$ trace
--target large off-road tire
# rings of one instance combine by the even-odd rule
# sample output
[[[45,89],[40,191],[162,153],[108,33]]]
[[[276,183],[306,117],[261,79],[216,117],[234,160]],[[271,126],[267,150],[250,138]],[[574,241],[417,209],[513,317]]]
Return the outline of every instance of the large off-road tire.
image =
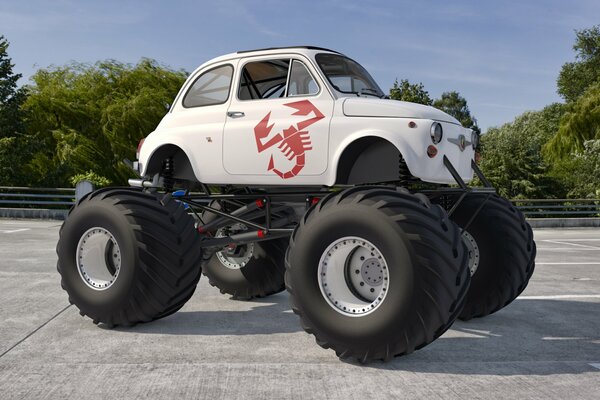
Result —
[[[459,318],[463,320],[489,315],[501,309],[513,301],[526,287],[534,271],[536,248],[531,227],[526,221],[522,213],[505,198],[492,193],[472,222],[467,227],[465,236],[470,255],[470,262],[473,272],[471,283],[464,306]],[[489,195],[483,194],[468,194],[451,217],[463,229]]]
[[[215,252],[204,252],[202,268],[203,273],[208,279],[211,285],[218,288],[222,294],[228,294],[237,300],[250,300],[254,298],[260,298],[281,292],[285,289],[284,277],[285,269],[285,254],[289,240],[285,238],[240,245],[232,249]],[[203,212],[202,219],[205,224],[216,218],[213,213]],[[233,227],[241,231],[247,228],[238,223],[234,223]],[[219,210],[219,206],[215,201],[212,205]]]
[[[202,251],[192,217],[187,214],[182,206],[168,195],[156,195],[129,188],[109,188],[92,192],[81,200],[73,207],[61,228],[57,248],[58,260],[57,269],[61,276],[61,286],[68,292],[69,302],[78,306],[81,315],[87,315],[96,323],[103,323],[109,327],[120,325],[127,326],[164,317],[179,310],[193,294],[201,273],[200,262]]]
[[[314,335],[319,346],[333,349],[339,357],[358,359],[361,363],[380,359],[386,361],[396,356],[407,354],[428,344],[445,332],[458,316],[470,281],[467,263],[467,252],[457,227],[441,207],[431,204],[426,197],[386,188],[363,188],[357,187],[326,197],[308,211],[292,235],[286,258],[286,285],[289,292],[293,311],[300,316],[302,327]]]

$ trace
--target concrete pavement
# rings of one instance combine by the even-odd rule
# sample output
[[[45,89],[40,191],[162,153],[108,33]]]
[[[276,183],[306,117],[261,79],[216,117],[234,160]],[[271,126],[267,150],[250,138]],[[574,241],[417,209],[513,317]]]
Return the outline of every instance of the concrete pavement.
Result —
[[[296,316],[291,313],[286,293],[251,302],[234,301],[222,295],[203,278],[194,296],[181,311],[164,319],[132,328],[109,330],[93,325],[89,319],[80,317],[77,308],[68,305],[66,294],[60,287],[54,250],[60,225],[59,221],[0,220],[0,399],[73,398],[318,398],[341,399],[388,398],[598,398],[600,388],[600,229],[535,230],[538,252],[536,272],[524,294],[507,308],[484,319],[457,323],[437,341],[421,350],[387,364],[375,363],[364,366],[339,361],[332,351],[322,349],[300,327]]]

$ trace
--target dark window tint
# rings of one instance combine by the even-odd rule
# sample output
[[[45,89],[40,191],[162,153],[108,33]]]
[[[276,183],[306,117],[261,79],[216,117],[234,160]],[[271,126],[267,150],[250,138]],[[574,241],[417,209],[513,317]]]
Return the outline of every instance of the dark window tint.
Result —
[[[270,60],[247,63],[243,68],[238,94],[239,100],[246,100],[284,97],[290,60],[288,59],[282,59],[278,60]]]
[[[183,99],[183,107],[192,107],[205,106],[225,103],[228,99],[233,73],[233,67],[229,64],[209,70],[198,77]]]

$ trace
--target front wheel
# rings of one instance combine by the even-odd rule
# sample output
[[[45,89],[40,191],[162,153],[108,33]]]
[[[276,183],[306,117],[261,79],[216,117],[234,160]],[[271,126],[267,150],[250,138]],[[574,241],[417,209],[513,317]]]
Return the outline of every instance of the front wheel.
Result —
[[[317,343],[323,347],[334,349],[340,358],[355,358],[362,362],[380,359],[388,361],[395,356],[407,354],[428,344],[446,331],[457,317],[468,288],[470,275],[467,266],[467,254],[457,226],[449,220],[445,212],[438,205],[431,205],[426,197],[386,188],[353,188],[343,192],[329,195],[308,211],[292,236],[286,258],[286,285],[290,295],[293,311],[300,316],[302,325],[306,331],[315,335]]]
[[[494,194],[468,194],[451,217],[463,229],[463,238],[469,251],[469,262],[472,275],[471,284],[460,319],[466,320],[491,314],[503,308],[513,301],[526,287],[534,271],[536,250],[532,229],[520,211],[506,199]],[[478,211],[477,215],[473,218],[474,213]]]

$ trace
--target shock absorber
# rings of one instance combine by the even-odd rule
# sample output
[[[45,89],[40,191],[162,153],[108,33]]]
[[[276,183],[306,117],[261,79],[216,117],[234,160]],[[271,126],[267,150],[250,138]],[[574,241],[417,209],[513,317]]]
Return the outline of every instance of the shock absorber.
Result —
[[[174,184],[174,177],[173,179],[174,171],[174,162],[172,157],[169,157],[163,161],[162,170],[163,184],[166,191],[172,191]]]
[[[418,181],[410,172],[404,159],[400,154],[399,159],[399,163],[398,170],[400,186],[407,187],[414,183]]]

